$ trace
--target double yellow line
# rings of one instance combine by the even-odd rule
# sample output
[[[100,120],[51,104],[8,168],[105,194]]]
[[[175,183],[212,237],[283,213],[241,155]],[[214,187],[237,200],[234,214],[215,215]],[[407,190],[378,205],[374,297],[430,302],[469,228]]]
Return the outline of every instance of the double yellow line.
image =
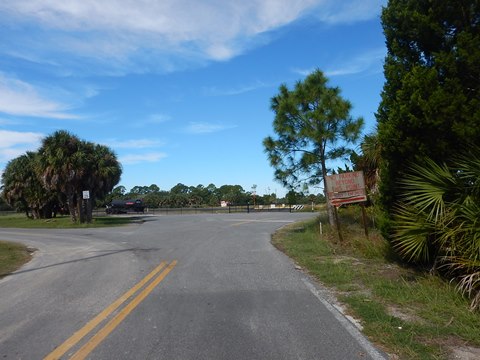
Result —
[[[176,265],[178,261],[174,260],[167,266],[166,262],[161,263],[138,283],[112,303],[82,328],[76,332],[62,344],[44,358],[44,360],[53,360],[60,359],[65,353],[79,342],[125,302],[153,278],[163,269],[161,273],[147,286],[129,303],[119,312],[102,328],[91,337],[70,359],[75,360],[85,359],[135,308],[139,305],[168,274]]]

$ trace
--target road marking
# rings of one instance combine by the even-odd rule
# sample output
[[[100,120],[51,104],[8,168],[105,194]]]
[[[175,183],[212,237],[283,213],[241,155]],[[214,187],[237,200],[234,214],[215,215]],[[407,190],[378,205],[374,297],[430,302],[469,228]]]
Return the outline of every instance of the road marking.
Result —
[[[290,220],[272,219],[247,219],[233,218],[229,218],[227,219],[222,219],[223,221],[228,222],[234,222],[243,221],[250,222],[269,223],[288,223],[298,221],[296,220]]]
[[[176,265],[177,261],[173,260],[162,273],[143,290],[123,309],[100,330],[85,344],[69,359],[73,360],[79,360],[84,359],[127,317],[153,290],[168,274]]]
[[[248,224],[253,222],[255,221],[245,221],[237,223],[236,223],[229,225],[233,227],[234,226],[240,226],[246,224]]]
[[[74,346],[119,307],[162,270],[166,266],[167,262],[162,262],[139,282],[133,287],[121,296],[90,321],[82,328],[76,332],[62,344],[44,358],[44,360],[53,360],[60,359],[70,348]]]
[[[238,221],[239,222],[229,225],[232,226],[238,226],[251,223],[292,223],[296,221],[292,220],[271,220],[267,219],[263,220],[253,220],[255,219],[250,220],[230,219],[226,220],[234,222]]]

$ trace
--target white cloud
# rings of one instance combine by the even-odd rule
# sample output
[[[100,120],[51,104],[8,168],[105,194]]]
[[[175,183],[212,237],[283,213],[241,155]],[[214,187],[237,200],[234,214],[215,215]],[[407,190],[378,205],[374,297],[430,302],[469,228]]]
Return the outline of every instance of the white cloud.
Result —
[[[312,67],[312,68],[305,69],[295,68],[292,69],[292,72],[300,75],[305,77],[307,76],[317,69],[316,67]]]
[[[7,118],[0,118],[0,125],[13,125],[17,124],[17,122]]]
[[[380,49],[374,49],[355,56],[346,62],[329,66],[327,64],[326,70],[321,69],[327,77],[350,75],[368,72],[379,73],[383,71],[383,61],[386,55],[386,51],[385,47]],[[302,76],[307,76],[317,69],[313,67],[306,69],[294,68],[292,71]]]
[[[222,89],[215,87],[205,87],[202,92],[207,96],[231,96],[238,95],[249,92],[254,91],[258,89],[267,87],[271,85],[258,81],[257,82],[250,84],[234,88]]]
[[[6,162],[25,153],[27,151],[36,151],[39,147],[42,139],[45,135],[40,133],[32,132],[22,132],[14,131],[0,130],[0,162]]]
[[[386,49],[382,48],[383,49],[378,49],[372,50],[366,53],[361,54],[355,57],[351,60],[343,64],[336,68],[332,68],[325,71],[326,76],[330,77],[356,74],[366,72],[368,71],[377,73],[382,72],[383,68],[383,61],[386,55]]]
[[[158,124],[170,121],[171,120],[171,116],[165,114],[155,113],[157,114],[152,114],[148,117],[146,122],[149,123],[154,124]]]
[[[167,157],[167,153],[157,152],[150,152],[152,153],[138,154],[129,154],[119,157],[119,159],[120,163],[126,165],[130,165],[142,163],[148,163],[157,162],[166,157]]]
[[[330,24],[347,23],[353,23],[370,19],[379,16],[382,6],[386,5],[387,0],[347,0],[349,1],[327,0],[319,12],[319,18],[323,21]]]
[[[158,113],[154,113],[147,116],[129,124],[130,127],[139,128],[152,128],[152,126],[156,126],[170,121],[173,119],[170,115]]]
[[[202,134],[213,133],[218,132],[236,127],[236,126],[227,125],[202,122],[190,122],[188,126],[185,128],[185,132],[192,134]]]
[[[142,139],[131,139],[129,140],[107,140],[105,143],[109,146],[115,148],[127,149],[129,148],[133,149],[137,148],[149,148],[156,147],[164,145],[164,143],[158,140]]]
[[[2,47],[3,52],[14,57],[30,58],[60,69],[85,65],[84,71],[94,71],[88,62],[103,65],[100,70],[111,74],[152,70],[169,71],[210,60],[223,61],[238,55],[261,42],[268,41],[268,33],[308,16],[315,16],[321,21],[330,23],[358,21],[377,16],[384,1],[380,0],[261,0],[239,1],[205,0],[201,1],[185,0],[164,0],[160,1],[142,0],[71,0],[67,1],[49,0],[1,0],[0,5],[0,17],[3,23],[2,31],[7,30],[14,35],[12,41],[5,41]],[[52,57],[57,60],[52,64]]]
[[[41,95],[37,89],[32,85],[12,77],[9,77],[0,72],[0,112],[17,116],[27,116],[60,119],[73,119],[78,117],[67,112],[68,108],[66,105],[50,100]]]

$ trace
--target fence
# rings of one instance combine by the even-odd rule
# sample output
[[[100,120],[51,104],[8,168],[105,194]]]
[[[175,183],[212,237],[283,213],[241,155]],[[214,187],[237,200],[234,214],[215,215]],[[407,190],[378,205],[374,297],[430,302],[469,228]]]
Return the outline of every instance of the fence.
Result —
[[[276,212],[291,212],[297,210],[290,206],[273,208],[267,207],[262,208],[244,205],[244,206],[213,207],[193,208],[146,208],[143,214],[156,215],[177,215],[200,214],[226,214],[231,213]],[[101,216],[105,215],[105,209],[96,209],[94,212],[94,216]],[[129,212],[129,214],[139,214],[134,212]]]
[[[193,208],[145,208],[144,213],[128,212],[130,214],[167,215],[177,215],[200,214],[204,214],[208,213],[213,214],[246,213],[273,212],[291,212],[303,210],[303,206],[291,206],[277,207],[273,208],[269,207],[249,206],[246,205],[242,206],[213,207]],[[106,212],[104,208],[97,208],[92,211],[92,215],[96,217],[106,216]],[[0,211],[0,215],[23,214],[15,211]]]

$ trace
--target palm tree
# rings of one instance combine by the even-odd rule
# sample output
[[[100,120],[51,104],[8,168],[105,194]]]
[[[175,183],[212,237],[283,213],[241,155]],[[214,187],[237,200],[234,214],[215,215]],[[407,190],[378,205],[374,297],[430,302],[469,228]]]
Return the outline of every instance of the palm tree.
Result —
[[[401,182],[403,187],[402,202],[398,205],[394,216],[393,245],[403,257],[409,261],[429,264],[458,281],[458,289],[472,297],[472,308],[480,307],[480,148],[472,146],[469,151],[453,159],[454,166],[440,165],[428,159],[424,163],[411,166],[410,171]]]
[[[23,157],[18,157],[8,162],[6,167],[2,175],[2,194],[9,205],[14,206],[17,201],[21,203],[27,217],[30,217],[28,204],[25,197],[24,193],[26,189],[25,184],[25,179],[28,177],[27,172],[28,167],[25,166],[27,158]]]
[[[105,146],[83,141],[66,131],[61,130],[43,139],[42,145],[37,154],[30,152],[9,162],[2,176],[3,188],[3,195],[9,204],[20,202],[25,210],[28,217],[30,208],[34,217],[51,216],[52,205],[60,199],[67,204],[73,223],[80,219],[80,222],[91,221],[92,217],[91,207],[83,208],[82,190],[89,190],[91,195],[89,205],[97,198],[104,197],[120,180],[121,166],[113,152]]]
[[[81,150],[82,141],[77,137],[64,130],[60,130],[43,139],[42,145],[39,151],[39,174],[42,182],[47,189],[61,193],[65,195],[68,208],[73,223],[77,221],[77,199],[76,195],[83,176],[85,171],[86,156]]]
[[[10,161],[2,175],[3,189],[3,195],[9,204],[13,206],[19,201],[26,212],[27,217],[30,217],[29,210],[31,211],[33,218],[42,218],[51,216],[51,210],[55,197],[53,193],[44,188],[37,175],[36,171],[38,159],[38,154],[33,152],[28,152]]]

